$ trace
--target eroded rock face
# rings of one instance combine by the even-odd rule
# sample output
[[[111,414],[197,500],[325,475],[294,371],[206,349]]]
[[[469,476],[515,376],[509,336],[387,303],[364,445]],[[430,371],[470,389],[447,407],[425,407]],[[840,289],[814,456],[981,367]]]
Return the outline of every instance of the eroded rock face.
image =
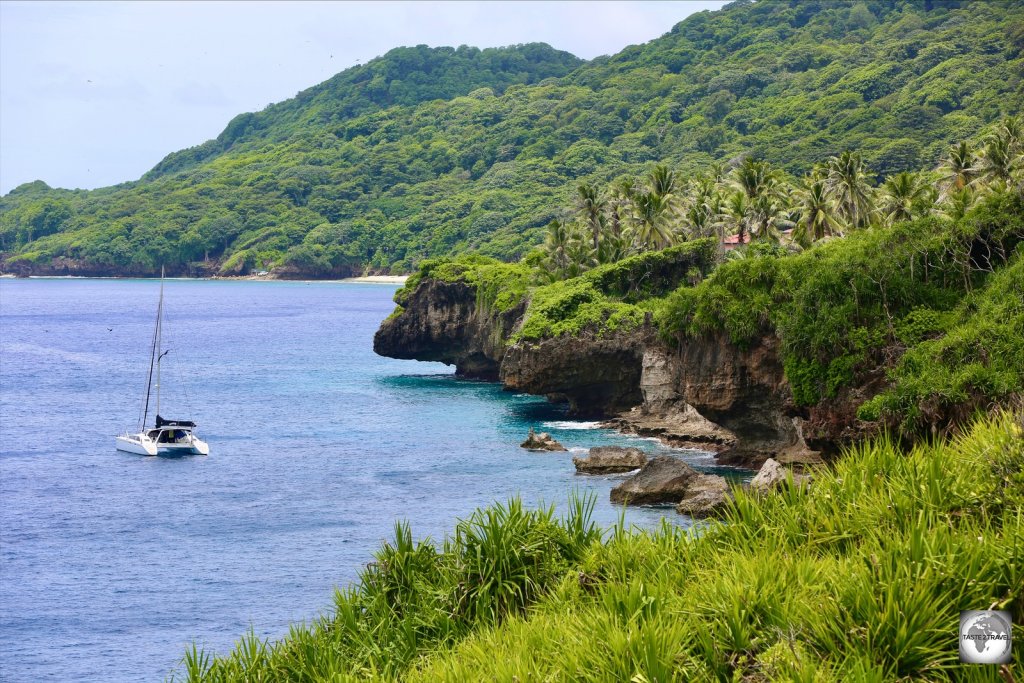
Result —
[[[586,458],[573,457],[573,462],[578,473],[585,474],[606,474],[628,472],[644,467],[648,459],[645,453],[638,448],[613,446],[591,447]]]
[[[696,448],[719,452],[727,449],[735,444],[736,438],[734,434],[707,419],[684,400],[677,389],[677,371],[672,352],[661,344],[655,343],[647,346],[643,353],[640,389],[644,399],[641,405],[621,414],[609,421],[609,425],[624,432],[656,437],[673,446]]]
[[[610,501],[617,504],[643,505],[676,504],[683,500],[693,484],[700,475],[697,471],[678,458],[662,455],[649,460],[639,472],[611,490]]]
[[[805,474],[792,473],[775,459],[768,458],[749,484],[749,488],[754,492],[765,493],[785,485],[790,475],[795,485],[804,485],[810,483],[810,476]]]
[[[757,468],[770,456],[783,453],[793,462],[815,462],[818,456],[803,442],[800,418],[792,416],[791,393],[783,373],[776,341],[772,336],[746,350],[732,345],[725,335],[712,334],[700,339],[679,339],[677,348],[672,349],[656,341],[645,348],[640,383],[644,404],[619,415],[608,424],[624,431],[657,437],[673,446],[698,448],[717,452],[719,462]]]
[[[525,305],[520,305],[502,313],[478,310],[475,288],[465,283],[431,279],[421,282],[411,294],[402,313],[384,321],[374,337],[374,351],[380,355],[396,358],[440,362],[456,366],[456,373],[461,376],[492,380],[498,380],[499,369],[505,352],[505,342],[524,313]]]
[[[500,367],[500,380],[509,389],[567,400],[573,417],[603,417],[628,409],[641,403],[640,381],[644,348],[654,331],[647,327],[640,331],[617,332],[600,336],[585,332],[578,336],[562,336],[537,342],[523,341],[508,348]]]
[[[695,518],[706,518],[720,515],[732,499],[732,495],[727,482],[723,477],[715,475],[700,475],[697,479],[693,482],[684,498],[677,504],[676,509],[677,513],[685,514]]]
[[[785,378],[776,338],[768,335],[745,350],[733,345],[725,333],[713,333],[698,339],[681,339],[671,360],[675,391],[681,399],[696,409],[699,414],[735,435],[736,441],[722,461],[749,464],[766,459],[768,455],[797,444],[797,435],[787,409],[790,403],[791,392]]]

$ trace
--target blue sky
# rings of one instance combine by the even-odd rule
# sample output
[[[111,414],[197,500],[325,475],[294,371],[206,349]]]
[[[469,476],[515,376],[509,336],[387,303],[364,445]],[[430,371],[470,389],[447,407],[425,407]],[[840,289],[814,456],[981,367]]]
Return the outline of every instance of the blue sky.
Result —
[[[472,45],[480,48],[541,41],[587,59],[655,39],[692,12],[722,7],[722,1],[598,2],[272,2],[49,2],[2,0],[0,4],[0,195],[23,183],[40,179],[55,187],[92,189],[137,179],[170,152],[196,145],[216,136],[235,115],[282,101],[340,71],[402,45]]]

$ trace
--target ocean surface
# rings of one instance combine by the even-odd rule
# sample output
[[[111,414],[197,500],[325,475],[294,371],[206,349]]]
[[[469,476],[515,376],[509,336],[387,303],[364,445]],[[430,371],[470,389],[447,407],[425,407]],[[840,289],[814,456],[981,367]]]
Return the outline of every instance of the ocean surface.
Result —
[[[608,502],[609,491],[622,477],[575,476],[571,457],[594,445],[636,445],[650,452],[671,452],[705,469],[712,464],[709,453],[668,450],[654,441],[629,437],[566,418],[563,408],[536,397],[507,393],[495,384],[456,379],[447,365],[381,358],[372,353],[372,334],[392,309],[393,286],[379,284],[176,280],[166,281],[161,415],[194,420],[211,450],[210,456],[144,457],[115,451],[114,436],[139,423],[159,288],[154,280],[34,279],[0,279],[0,681],[162,681],[177,671],[185,649],[194,643],[210,652],[226,652],[251,627],[260,637],[280,638],[292,625],[330,610],[335,587],[348,586],[401,519],[410,521],[415,537],[440,540],[476,508],[519,495],[530,506],[553,504],[562,511],[573,490],[596,495],[595,520],[609,528],[624,514],[627,524],[690,523],[669,509],[619,509]],[[518,447],[530,427],[553,433],[571,452],[536,455]]]

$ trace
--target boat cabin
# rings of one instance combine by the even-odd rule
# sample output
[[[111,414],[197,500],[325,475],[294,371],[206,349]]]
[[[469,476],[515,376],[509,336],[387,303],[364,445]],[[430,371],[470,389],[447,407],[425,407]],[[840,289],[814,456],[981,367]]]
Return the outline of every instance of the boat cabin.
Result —
[[[190,443],[190,435],[191,429],[171,428],[163,428],[159,429],[148,430],[147,435],[152,441],[163,444]]]
[[[180,443],[190,443],[191,439],[191,430],[196,426],[194,422],[183,420],[169,420],[157,415],[156,419],[155,428],[148,431],[147,436],[152,440],[158,443],[165,443],[169,444]]]

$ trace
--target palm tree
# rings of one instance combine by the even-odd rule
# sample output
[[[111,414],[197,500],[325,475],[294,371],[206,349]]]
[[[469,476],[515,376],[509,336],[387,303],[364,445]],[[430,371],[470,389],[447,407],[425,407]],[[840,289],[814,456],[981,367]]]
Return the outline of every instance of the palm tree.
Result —
[[[712,236],[718,232],[718,219],[723,209],[723,199],[714,180],[710,178],[702,177],[691,183],[687,193],[689,198],[683,206],[682,211],[683,230],[689,238],[698,238]]]
[[[828,193],[825,180],[820,177],[816,178],[812,175],[804,180],[796,195],[799,216],[793,236],[794,241],[806,248],[816,241],[831,235],[842,235],[841,223],[836,213],[835,207]]]
[[[733,170],[733,183],[736,188],[744,193],[748,199],[754,200],[762,195],[774,190],[778,180],[778,172],[772,168],[769,162],[748,158]]]
[[[741,222],[739,238],[742,244],[745,230],[749,226],[753,237],[778,239],[778,229],[789,222],[785,211],[783,191],[784,183],[781,171],[772,167],[768,162],[747,158],[733,171],[733,186],[746,197],[748,205],[747,214],[749,220]]]
[[[630,232],[634,249],[638,251],[663,248],[673,245],[677,241],[672,225],[673,208],[670,195],[663,195],[650,191],[634,194],[632,205]]]
[[[859,153],[845,151],[838,157],[831,157],[826,164],[827,173],[826,184],[829,194],[835,201],[840,213],[851,227],[860,228],[868,225],[874,212],[872,189],[868,183],[866,171]]]
[[[730,234],[737,234],[740,246],[745,243],[744,237],[749,228],[751,210],[749,201],[743,192],[736,190],[729,194],[725,199],[718,220],[718,226],[723,237]]]
[[[676,180],[675,173],[669,169],[668,165],[659,164],[650,171],[647,178],[649,188],[651,192],[660,196],[665,197],[673,195],[676,188]]]
[[[939,205],[939,213],[946,218],[956,221],[961,220],[974,205],[978,199],[978,194],[973,185],[969,185],[957,190],[953,191],[945,195]]]
[[[544,275],[549,281],[561,280],[570,262],[568,253],[571,247],[572,238],[570,229],[567,223],[556,218],[551,220],[546,227],[545,238],[543,248],[545,254],[544,265]]]
[[[901,221],[908,221],[928,214],[934,203],[934,192],[931,185],[925,182],[919,173],[902,172],[886,179],[882,189],[881,211],[889,225]]]
[[[943,196],[960,190],[972,183],[977,175],[975,152],[967,142],[963,141],[958,144],[952,146],[939,170],[943,175],[940,182],[943,189]]]
[[[719,161],[717,162],[713,162],[707,166],[707,172],[708,176],[716,185],[725,182],[729,172],[728,166],[724,163]]]
[[[1008,138],[1012,147],[1013,147],[1019,152],[1024,144],[1024,118],[1020,115],[1015,116],[1006,116],[1000,123],[998,127],[999,134]]]
[[[563,274],[564,279],[576,277],[597,265],[597,250],[591,248],[587,235],[581,231],[574,234],[570,240],[566,252],[568,263]]]
[[[606,217],[605,213],[608,203],[604,196],[594,186],[587,184],[580,184],[577,188],[577,210],[582,221],[588,230],[592,239],[593,249],[597,252],[599,248],[599,241],[605,229]]]
[[[597,263],[615,263],[630,255],[631,247],[630,239],[624,234],[614,234],[609,231],[602,236],[596,256]]]
[[[626,228],[625,224],[629,214],[636,191],[634,178],[624,177],[613,183],[610,193],[611,197],[608,201],[608,217],[607,226],[609,234],[616,237],[620,237]]]
[[[1021,164],[1021,155],[1017,144],[1009,131],[999,130],[994,134],[988,137],[984,144],[979,163],[979,179],[987,185],[1009,183]]]
[[[1004,118],[1000,123],[998,129],[998,134],[1007,139],[1011,158],[1007,184],[1015,188],[1017,192],[1024,193],[1024,117],[1018,115]]]

